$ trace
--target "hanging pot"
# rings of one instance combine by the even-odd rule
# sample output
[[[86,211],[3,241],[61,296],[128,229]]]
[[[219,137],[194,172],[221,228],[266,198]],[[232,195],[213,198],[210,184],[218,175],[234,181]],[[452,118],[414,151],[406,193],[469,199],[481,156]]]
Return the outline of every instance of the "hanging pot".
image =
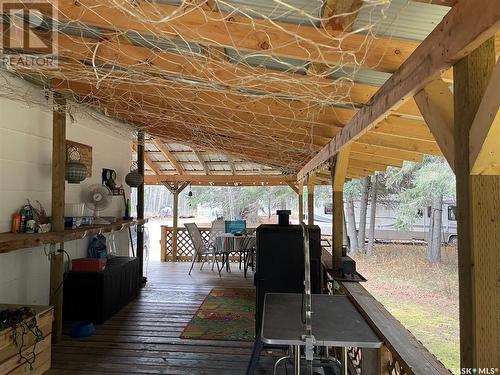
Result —
[[[137,170],[133,170],[127,174],[125,178],[125,182],[131,187],[135,187],[136,188],[142,185],[144,181],[143,175],[139,174]]]
[[[70,151],[68,158],[69,159],[66,163],[65,170],[65,179],[68,183],[77,184],[84,180],[87,176],[87,170],[85,165],[80,162],[80,155],[78,151],[73,147]]]

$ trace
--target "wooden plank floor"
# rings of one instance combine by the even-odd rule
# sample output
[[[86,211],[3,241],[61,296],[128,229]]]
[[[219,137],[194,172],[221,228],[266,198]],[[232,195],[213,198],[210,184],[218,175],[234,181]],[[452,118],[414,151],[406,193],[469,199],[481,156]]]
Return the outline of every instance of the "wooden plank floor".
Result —
[[[141,291],[140,296],[103,325],[96,326],[96,334],[89,338],[77,340],[64,336],[60,342],[53,347],[52,369],[48,373],[49,375],[70,374],[90,375],[109,374],[154,374],[233,375],[244,374],[252,348],[252,343],[181,339],[179,336],[212,288],[216,286],[229,287],[252,287],[252,274],[247,280],[234,264],[232,273],[223,272],[222,279],[208,268],[201,271],[195,267],[191,277],[187,275],[188,263],[150,263],[147,269],[148,283]],[[277,355],[282,353],[278,352],[273,354],[267,353],[261,357],[257,374],[262,375],[272,374],[272,367]]]

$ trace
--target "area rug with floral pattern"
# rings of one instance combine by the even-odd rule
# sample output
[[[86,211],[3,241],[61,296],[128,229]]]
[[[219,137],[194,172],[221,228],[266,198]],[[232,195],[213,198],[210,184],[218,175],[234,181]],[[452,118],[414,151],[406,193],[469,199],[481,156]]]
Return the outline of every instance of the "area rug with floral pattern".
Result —
[[[181,338],[188,339],[223,340],[232,341],[253,341],[255,337],[255,289],[245,288],[226,288],[218,287],[212,289],[190,322],[181,334]]]

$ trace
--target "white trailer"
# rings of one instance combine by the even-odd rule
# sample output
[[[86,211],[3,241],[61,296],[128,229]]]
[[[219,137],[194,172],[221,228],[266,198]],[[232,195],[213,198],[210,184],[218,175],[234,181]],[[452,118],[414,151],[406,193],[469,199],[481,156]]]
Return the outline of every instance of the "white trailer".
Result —
[[[377,204],[375,222],[375,240],[380,242],[389,241],[427,241],[431,219],[431,206],[417,210],[417,218],[413,225],[407,230],[402,230],[396,227],[396,205],[390,202],[386,202]],[[452,200],[443,202],[442,217],[442,241],[446,243],[456,243],[457,237],[456,203]],[[331,223],[331,204],[326,204],[321,211],[315,214],[315,222],[322,223]],[[359,228],[359,222],[360,202],[355,200],[355,207],[356,227]],[[370,204],[367,211],[367,229],[366,234],[368,235],[370,220],[369,214],[370,210]]]

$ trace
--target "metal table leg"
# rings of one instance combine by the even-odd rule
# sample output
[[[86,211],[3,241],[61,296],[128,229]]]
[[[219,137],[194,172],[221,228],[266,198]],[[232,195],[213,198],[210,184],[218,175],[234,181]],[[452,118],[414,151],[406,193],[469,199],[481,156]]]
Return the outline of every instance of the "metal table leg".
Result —
[[[294,375],[300,375],[300,346],[295,344],[293,352],[294,360]]]
[[[348,375],[348,362],[347,353],[347,349],[346,347],[342,347],[341,352],[342,375]]]
[[[247,369],[246,375],[254,375],[260,356],[261,352],[263,348],[263,344],[260,336],[260,332],[258,332],[255,340],[250,360],[248,364]]]

